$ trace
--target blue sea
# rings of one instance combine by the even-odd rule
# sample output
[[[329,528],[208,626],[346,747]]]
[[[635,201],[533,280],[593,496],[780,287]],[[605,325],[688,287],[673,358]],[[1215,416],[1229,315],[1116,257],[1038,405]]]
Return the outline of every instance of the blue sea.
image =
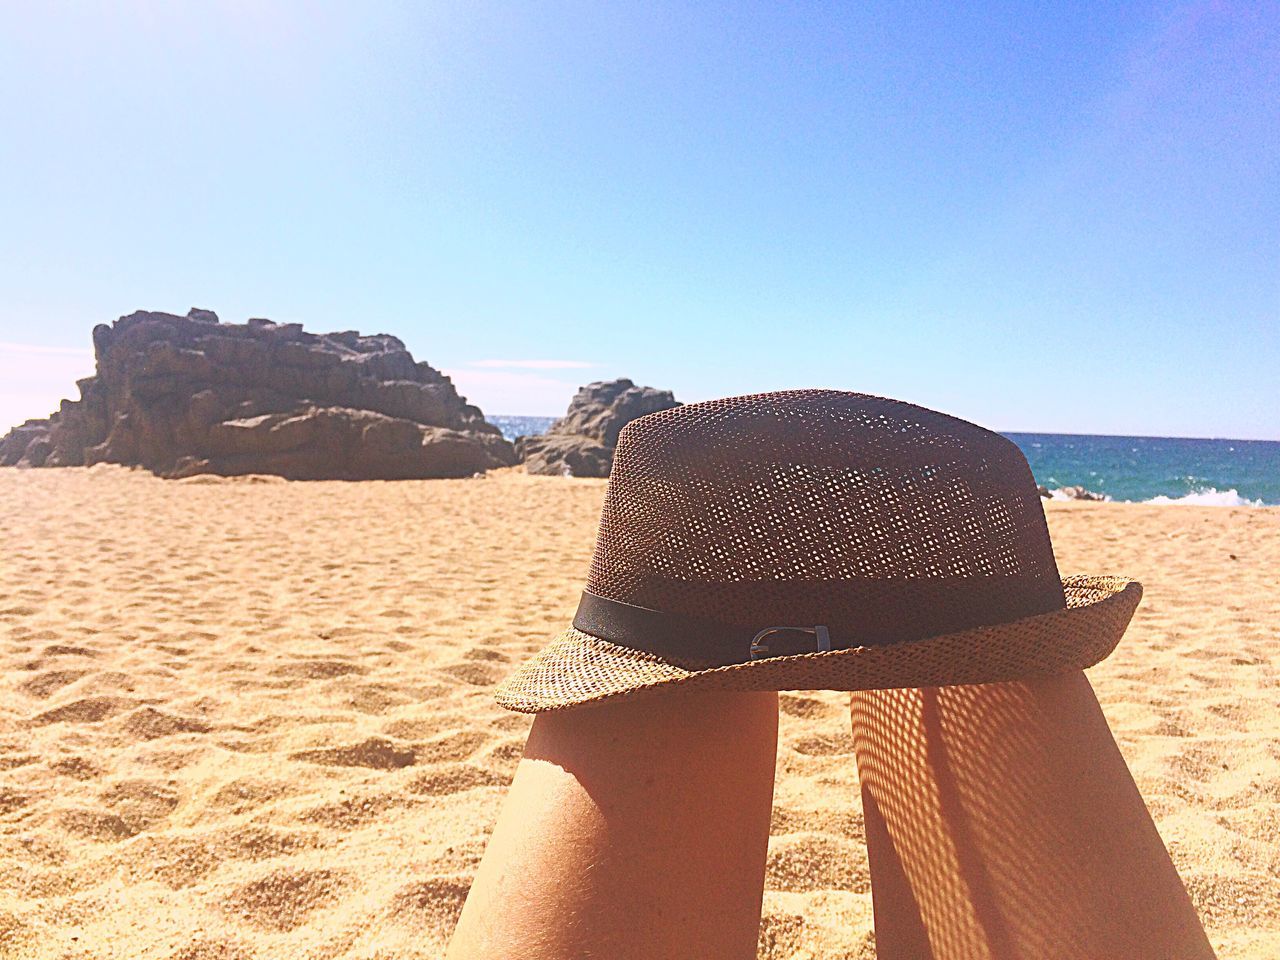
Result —
[[[1007,433],[1027,457],[1037,482],[1052,490],[1078,485],[1114,501],[1235,506],[1280,506],[1280,442],[1219,439],[1200,439],[1020,433]],[[496,416],[488,418],[509,438],[545,432],[555,418],[546,417]]]
[[[521,435],[536,435],[544,433],[557,418],[548,417],[509,415],[489,415],[485,418],[491,423],[499,427],[503,434],[508,440],[512,440]]]

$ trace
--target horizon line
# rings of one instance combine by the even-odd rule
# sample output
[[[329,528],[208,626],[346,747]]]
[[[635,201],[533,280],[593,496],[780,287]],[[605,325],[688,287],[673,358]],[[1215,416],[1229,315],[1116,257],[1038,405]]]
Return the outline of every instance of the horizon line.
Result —
[[[984,427],[1003,436],[1020,435],[1079,437],[1154,440],[1204,440],[1252,443],[1280,443],[1280,437],[1274,438],[1147,434],[1111,433],[1095,433],[1071,431],[1032,430],[1022,429],[1014,430]],[[562,418],[565,414],[525,414],[495,413],[485,415],[486,419],[499,418],[531,418],[556,420]]]

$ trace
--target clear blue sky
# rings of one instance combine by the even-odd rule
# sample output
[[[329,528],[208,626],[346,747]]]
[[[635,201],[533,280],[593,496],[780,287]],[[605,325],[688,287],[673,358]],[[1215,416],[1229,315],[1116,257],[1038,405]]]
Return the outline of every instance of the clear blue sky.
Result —
[[[580,382],[620,376],[671,389],[684,401],[793,386],[833,386],[905,398],[1001,429],[1280,438],[1280,3],[933,4],[279,3],[10,3],[0,19],[0,421],[45,414],[91,366],[89,328],[135,309],[215,308],[226,321],[262,316],[324,329],[395,333],[489,413],[559,414]]]

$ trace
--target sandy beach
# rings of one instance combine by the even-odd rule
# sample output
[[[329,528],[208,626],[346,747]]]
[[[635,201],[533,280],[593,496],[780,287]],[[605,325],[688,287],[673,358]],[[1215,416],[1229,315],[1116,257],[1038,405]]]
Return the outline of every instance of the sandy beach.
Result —
[[[490,686],[569,621],[590,555],[605,481],[531,477],[509,470],[470,480],[302,484],[261,477],[162,481],[140,471],[103,467],[0,471],[0,958],[217,960],[440,957],[516,763],[530,719],[495,707]],[[1046,506],[1062,571],[1127,573],[1145,582],[1146,598],[1116,655],[1090,673],[1118,741],[1221,957],[1263,960],[1280,954],[1280,510],[1051,502]],[[769,958],[873,958],[870,893],[845,694],[785,693],[760,955]]]

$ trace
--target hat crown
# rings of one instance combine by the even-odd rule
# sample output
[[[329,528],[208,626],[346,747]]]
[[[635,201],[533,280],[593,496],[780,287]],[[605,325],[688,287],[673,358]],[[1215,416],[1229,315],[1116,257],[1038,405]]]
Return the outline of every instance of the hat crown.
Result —
[[[586,589],[597,596],[655,610],[748,627],[820,624],[869,644],[898,642],[1009,621],[1062,608],[1065,602],[1037,488],[1025,458],[1011,441],[972,423],[899,401],[843,391],[802,390],[738,397],[692,404],[641,417],[626,426],[619,439]]]

